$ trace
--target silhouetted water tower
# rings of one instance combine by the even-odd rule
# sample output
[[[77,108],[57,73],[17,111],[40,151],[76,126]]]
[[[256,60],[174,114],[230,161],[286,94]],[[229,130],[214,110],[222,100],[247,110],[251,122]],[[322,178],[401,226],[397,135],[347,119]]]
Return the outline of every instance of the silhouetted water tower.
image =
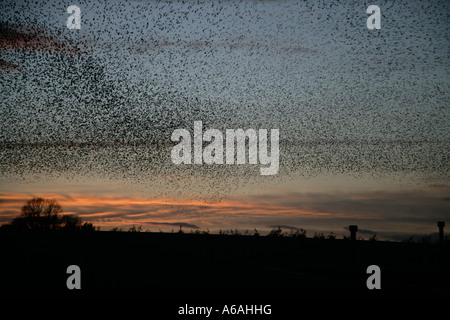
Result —
[[[438,221],[437,224],[439,228],[439,240],[442,245],[444,242],[444,232],[445,222],[443,221]]]
[[[350,238],[352,241],[356,240],[356,233],[358,230],[358,229],[357,225],[349,225],[349,230],[351,234]]]

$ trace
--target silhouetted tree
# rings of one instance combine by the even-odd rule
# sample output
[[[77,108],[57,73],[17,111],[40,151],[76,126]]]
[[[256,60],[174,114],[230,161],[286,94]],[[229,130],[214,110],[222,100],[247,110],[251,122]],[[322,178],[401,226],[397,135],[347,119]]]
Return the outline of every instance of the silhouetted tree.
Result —
[[[133,226],[129,228],[128,232],[141,232],[142,230],[142,226],[140,226],[136,228],[134,224]],[[181,230],[181,227],[180,228]]]
[[[60,220],[60,224],[59,228],[63,230],[70,231],[74,231],[78,230],[85,231],[94,231],[96,230],[92,223],[88,222],[83,223],[81,218],[75,215],[64,215]]]
[[[294,232],[292,229],[288,235],[289,237],[294,238],[298,238],[305,239],[306,237],[306,230],[302,228],[298,229]]]
[[[282,237],[284,236],[280,227],[276,228],[278,229],[272,229],[268,235],[266,236],[275,237]]]
[[[91,231],[95,231],[95,227],[89,222],[85,222],[83,223],[81,218],[75,215],[62,215],[63,210],[60,204],[56,200],[50,199],[46,199],[38,197],[34,197],[26,202],[26,203],[21,209],[20,215],[12,221],[11,225],[2,225],[1,230],[22,229],[31,229],[36,230],[49,229],[54,230],[56,229],[69,231],[74,230]]]
[[[27,204],[22,207],[20,216],[16,218],[12,221],[12,225],[19,228],[30,229],[55,229],[59,227],[61,219],[60,215],[63,211],[62,208],[56,200],[50,199],[46,199],[35,197],[25,203]]]
[[[314,236],[312,237],[315,239],[323,239],[321,240],[325,239],[325,236],[323,232],[317,233],[319,232],[315,232]]]
[[[64,215],[61,219],[60,224],[60,228],[62,228],[66,230],[76,230],[82,227],[82,219],[75,215]]]

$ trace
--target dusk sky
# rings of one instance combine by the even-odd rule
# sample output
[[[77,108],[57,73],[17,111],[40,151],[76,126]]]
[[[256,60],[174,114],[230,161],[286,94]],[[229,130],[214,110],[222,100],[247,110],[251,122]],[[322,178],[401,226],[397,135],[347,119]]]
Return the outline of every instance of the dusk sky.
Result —
[[[347,225],[357,224],[364,239],[376,234],[378,238],[400,240],[437,231],[436,221],[450,221],[450,3],[446,1],[251,1],[48,1],[38,5],[33,1],[4,0],[0,4],[0,224],[8,223],[19,214],[21,206],[34,195],[57,199],[66,214],[75,214],[101,228],[142,226],[144,230],[157,231],[208,229],[212,232],[228,229],[268,231],[275,227],[306,229],[308,237],[318,232],[348,235]],[[218,129],[225,135],[226,129],[279,129],[279,171],[274,175],[260,175],[261,164],[173,164],[170,151],[177,143],[170,139],[175,129],[186,129],[193,135],[195,121],[202,121],[203,130]],[[381,29],[369,30],[366,25],[368,5],[377,4],[381,10]],[[69,5],[77,5],[81,10],[81,29],[67,29]]]

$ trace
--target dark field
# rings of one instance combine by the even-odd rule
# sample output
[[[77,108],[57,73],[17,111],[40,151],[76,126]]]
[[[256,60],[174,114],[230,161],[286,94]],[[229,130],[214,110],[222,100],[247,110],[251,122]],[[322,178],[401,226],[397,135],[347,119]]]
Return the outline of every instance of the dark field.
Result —
[[[371,241],[304,239],[267,237],[195,234],[127,232],[40,232],[36,231],[16,232],[0,232],[1,253],[0,286],[4,296],[18,299],[28,296],[62,298],[114,298],[191,299],[213,299],[224,295],[238,299],[246,299],[353,298],[429,298],[436,299],[448,297],[450,278],[450,248],[448,242],[444,245]],[[66,286],[66,270],[69,265],[78,265],[81,269],[81,290],[69,290]],[[381,290],[370,290],[366,288],[367,267],[374,264],[381,268]]]

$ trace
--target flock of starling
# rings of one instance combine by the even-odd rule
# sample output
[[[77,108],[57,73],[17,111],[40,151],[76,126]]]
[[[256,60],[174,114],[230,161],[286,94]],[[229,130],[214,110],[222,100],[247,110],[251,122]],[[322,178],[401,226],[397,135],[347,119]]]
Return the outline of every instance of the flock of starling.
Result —
[[[129,181],[150,192],[174,195],[187,193],[223,197],[231,190],[260,187],[263,179],[279,182],[311,178],[324,174],[370,175],[411,174],[420,177],[430,175],[448,177],[450,165],[449,24],[449,3],[444,1],[381,1],[382,30],[367,30],[365,7],[352,2],[322,1],[117,1],[81,1],[81,30],[67,30],[65,22],[69,15],[65,10],[71,3],[56,0],[43,4],[33,1],[4,0],[0,6],[0,97],[0,172],[3,177],[23,181],[59,178],[96,177]],[[194,121],[203,121],[204,127],[221,129],[250,128],[278,128],[280,132],[280,171],[276,177],[261,177],[254,166],[175,166],[170,160],[171,134],[177,127],[192,130]]]

